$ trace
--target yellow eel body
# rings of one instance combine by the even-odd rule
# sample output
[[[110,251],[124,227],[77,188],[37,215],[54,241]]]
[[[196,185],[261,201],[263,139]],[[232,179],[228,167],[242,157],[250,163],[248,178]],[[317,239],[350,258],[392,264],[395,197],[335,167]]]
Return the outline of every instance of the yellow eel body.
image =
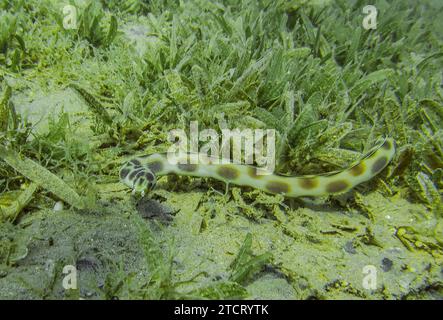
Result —
[[[120,171],[120,181],[132,189],[134,193],[139,192],[143,195],[153,189],[159,176],[171,174],[199,177],[207,177],[217,179],[229,184],[252,187],[273,194],[282,194],[287,197],[314,196],[319,196],[339,194],[346,192],[358,185],[371,179],[383,170],[395,156],[395,141],[391,138],[386,138],[380,144],[364,155],[360,161],[346,169],[317,175],[291,176],[284,176],[273,174],[267,175],[259,174],[261,169],[251,166],[232,163],[220,163],[212,161],[206,155],[198,154],[185,154],[188,161],[192,157],[200,157],[205,159],[204,163],[194,164],[191,160],[183,164],[172,162],[168,160],[167,154],[156,154],[132,159],[123,165]]]

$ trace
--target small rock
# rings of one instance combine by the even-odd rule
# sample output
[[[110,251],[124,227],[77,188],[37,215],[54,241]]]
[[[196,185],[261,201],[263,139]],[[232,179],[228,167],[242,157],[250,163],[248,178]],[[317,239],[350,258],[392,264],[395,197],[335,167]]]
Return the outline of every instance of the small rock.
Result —
[[[146,219],[152,219],[159,220],[165,222],[169,222],[173,220],[173,216],[171,215],[172,211],[158,202],[152,199],[143,198],[137,203],[136,208],[137,210],[142,217]]]
[[[63,207],[63,202],[59,201],[57,202],[56,202],[53,208],[53,211],[62,211],[64,206]]]
[[[356,254],[357,253],[355,249],[353,241],[348,241],[344,246],[344,250],[348,253],[352,254]]]
[[[391,270],[393,265],[393,261],[388,258],[383,258],[381,267],[383,271],[387,272]]]

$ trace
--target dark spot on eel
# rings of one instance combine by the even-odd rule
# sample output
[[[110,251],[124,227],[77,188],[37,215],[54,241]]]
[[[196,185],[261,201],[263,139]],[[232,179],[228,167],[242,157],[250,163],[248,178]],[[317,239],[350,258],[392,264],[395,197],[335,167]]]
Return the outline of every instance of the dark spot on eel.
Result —
[[[181,170],[187,172],[193,172],[197,170],[197,164],[177,164],[177,167]]]
[[[392,147],[391,142],[388,140],[386,140],[382,146],[382,148],[386,150],[390,150]]]
[[[277,181],[271,181],[266,184],[266,189],[271,192],[276,194],[287,193],[289,192],[289,185],[286,183],[281,182]]]
[[[222,177],[227,180],[232,180],[236,179],[239,175],[239,173],[237,169],[227,166],[222,166],[217,169],[217,173]]]
[[[349,173],[353,176],[359,176],[365,172],[366,166],[364,162],[361,162],[354,166],[349,169]]]
[[[129,173],[129,169],[125,168],[121,170],[120,173],[120,177],[122,180],[126,178],[126,177]]]
[[[133,159],[129,161],[131,163],[136,166],[140,166],[141,165],[140,161],[136,159]]]
[[[150,170],[154,173],[157,173],[163,170],[163,163],[160,161],[153,161],[155,162],[150,163],[147,165]]]
[[[372,166],[372,168],[371,170],[373,174],[375,174],[381,171],[387,165],[388,161],[387,157],[384,156],[376,160]]]
[[[346,181],[340,180],[336,181],[334,181],[329,183],[326,187],[326,191],[329,193],[337,193],[341,192],[345,190],[349,187],[349,185]]]
[[[299,184],[301,188],[306,189],[312,189],[318,186],[318,180],[315,178],[302,178],[299,180]]]

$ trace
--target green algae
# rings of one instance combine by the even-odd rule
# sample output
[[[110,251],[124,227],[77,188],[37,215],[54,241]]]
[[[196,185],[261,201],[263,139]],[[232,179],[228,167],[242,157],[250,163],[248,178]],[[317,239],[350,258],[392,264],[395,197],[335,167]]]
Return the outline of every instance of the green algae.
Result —
[[[7,234],[20,231],[22,240],[15,240],[23,248],[14,254],[15,267],[7,267],[6,275],[0,281],[10,295],[25,292],[15,298],[72,298],[72,292],[61,287],[63,276],[59,271],[54,281],[44,268],[46,263],[75,264],[79,269],[81,291],[76,294],[84,298],[109,298],[113,297],[137,299],[180,298],[192,297],[209,298],[244,297],[249,298],[269,297],[286,299],[317,298],[328,299],[351,298],[380,299],[384,298],[429,297],[426,292],[431,287],[438,291],[441,283],[442,246],[434,241],[428,230],[436,221],[426,217],[426,208],[421,205],[412,205],[401,199],[387,198],[383,209],[372,223],[357,210],[347,214],[339,211],[303,207],[288,213],[288,222],[284,224],[265,218],[255,221],[246,218],[239,212],[233,216],[220,211],[211,218],[206,217],[206,228],[195,228],[196,220],[186,219],[198,213],[205,217],[205,208],[196,209],[204,191],[192,192],[193,198],[184,193],[169,193],[164,205],[179,209],[170,225],[159,224],[153,220],[149,223],[139,217],[130,200],[113,207],[101,206],[94,211],[73,212],[65,211],[36,213],[21,226],[13,227]],[[367,290],[362,287],[362,267],[373,264],[378,270],[379,283],[376,290]],[[238,266],[246,266],[257,259],[247,257],[253,251],[267,267],[258,269],[247,278],[238,277],[243,271],[236,271]],[[407,228],[419,235],[427,231],[428,237],[406,238],[415,245],[412,251],[397,238],[398,228]],[[382,246],[375,246],[362,240],[368,226]],[[376,193],[367,195],[376,203],[384,197]],[[29,288],[45,289],[46,295],[42,296]],[[391,269],[384,269],[383,261],[391,261]],[[222,196],[213,197],[217,202],[224,201]],[[273,260],[264,259],[272,251]],[[98,287],[107,282],[102,292]],[[180,206],[185,200],[190,206]]]
[[[21,174],[32,181],[50,191],[60,198],[76,208],[84,208],[84,200],[79,196],[75,190],[74,190],[58,177],[32,160],[27,158],[23,158],[18,154],[12,150],[0,147],[0,157]],[[28,200],[23,199],[22,201],[18,200],[19,206],[23,206]],[[13,215],[17,216],[18,212]],[[31,197],[34,192],[32,190]],[[35,191],[36,187],[32,188]]]
[[[180,249],[176,259],[182,264],[189,264],[188,270],[204,270],[209,274],[227,277],[230,264],[235,260],[235,255],[241,247],[239,240],[249,232],[253,235],[253,247],[257,248],[257,254],[271,251],[273,255],[272,265],[275,269],[253,280],[260,282],[260,277],[275,277],[289,284],[295,291],[289,296],[279,296],[286,299],[307,298],[364,298],[368,299],[401,298],[414,292],[424,294],[429,283],[435,283],[437,288],[441,282],[438,265],[441,264],[442,255],[441,247],[434,241],[432,246],[436,249],[433,255],[429,255],[425,250],[410,251],[395,237],[396,227],[405,224],[412,226],[423,225],[423,230],[435,223],[435,219],[431,222],[425,217],[427,209],[423,206],[409,204],[404,200],[385,199],[384,209],[379,211],[374,224],[357,211],[345,215],[341,212],[322,209],[301,208],[289,215],[289,222],[280,226],[274,221],[266,219],[255,222],[239,215],[225,216],[221,217],[217,215],[207,221],[207,227],[198,236],[188,233],[182,234],[181,230],[187,230],[186,221],[178,219],[174,220],[176,224],[164,230],[166,238],[175,236],[175,243]],[[380,281],[378,290],[368,291],[362,287],[363,274],[362,268],[367,265],[373,265],[379,268]],[[374,245],[362,238],[366,236],[368,226],[371,226],[371,233],[381,245]],[[392,269],[385,272],[382,268],[382,259],[388,259],[394,263]],[[384,197],[377,193],[370,195],[374,204],[379,202]],[[179,198],[171,203],[181,202],[186,195],[170,195],[169,199]],[[346,286],[334,287],[335,281],[346,281]],[[258,295],[267,296],[265,292],[254,293]],[[278,292],[278,288],[269,288],[269,290]],[[182,209],[177,215],[185,214]],[[331,234],[326,231],[338,231]]]

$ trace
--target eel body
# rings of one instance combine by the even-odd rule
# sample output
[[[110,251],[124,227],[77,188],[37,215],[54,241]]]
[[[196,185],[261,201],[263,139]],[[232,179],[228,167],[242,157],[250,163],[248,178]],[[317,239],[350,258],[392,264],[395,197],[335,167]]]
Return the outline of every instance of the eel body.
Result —
[[[342,170],[316,175],[292,176],[285,176],[274,174],[265,175],[260,172],[260,168],[241,164],[216,162],[202,154],[184,154],[185,159],[180,159],[178,163],[171,161],[166,154],[155,154],[134,158],[123,165],[119,173],[121,181],[135,192],[139,192],[143,195],[154,188],[158,177],[171,174],[199,177],[207,177],[217,179],[229,184],[252,187],[273,194],[282,194],[287,197],[314,196],[334,195],[344,193],[364,182],[369,180],[378,174],[387,166],[394,156],[395,152],[395,141],[391,138],[386,138],[380,144],[373,148],[356,163]],[[205,160],[196,164],[195,159],[191,160],[192,157],[198,157]]]

